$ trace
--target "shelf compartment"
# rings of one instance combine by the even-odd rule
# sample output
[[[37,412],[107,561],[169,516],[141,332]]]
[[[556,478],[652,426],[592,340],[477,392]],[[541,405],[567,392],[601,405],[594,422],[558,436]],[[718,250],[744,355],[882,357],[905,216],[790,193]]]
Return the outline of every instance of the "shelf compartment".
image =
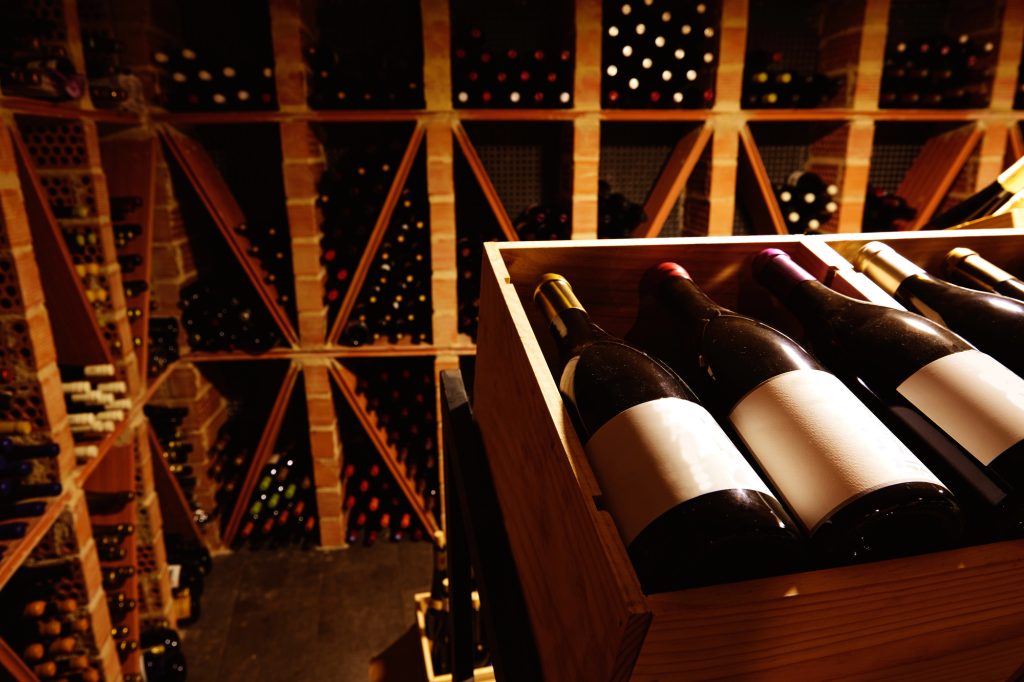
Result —
[[[869,186],[899,195],[917,212],[912,220],[896,222],[892,229],[918,229],[926,224],[936,213],[942,200],[966,162],[974,152],[981,138],[981,129],[974,124],[929,122],[881,122],[876,124],[870,165]],[[888,227],[864,224],[864,231],[876,231]]]
[[[484,5],[467,0],[452,0],[450,7],[452,105],[457,108],[570,108],[573,100],[574,58],[574,18],[571,4],[552,5],[541,0],[500,0]]]
[[[850,106],[856,85],[857,65],[860,54],[866,0],[846,0],[838,2],[788,0],[782,3],[765,0],[752,0],[749,9],[745,65],[743,81],[742,106],[749,109],[772,108],[794,109]]]
[[[307,49],[309,104],[311,109],[420,109],[424,108],[422,31],[419,1],[409,0],[386,4],[344,2],[340,0],[305,0],[303,10],[313,16],[316,35],[310,39],[311,47]]]
[[[841,213],[840,195],[843,184],[850,125],[843,122],[827,123],[749,123],[751,138],[756,145],[773,192],[765,198],[779,206],[785,232],[802,232],[809,226],[825,232],[836,232]],[[795,224],[780,200],[779,194],[790,176],[801,171],[813,173],[826,185],[834,186],[837,192],[834,198],[838,208],[830,214],[823,210],[816,217],[817,225],[809,225],[802,215]],[[790,200],[796,205],[793,211],[799,215],[802,197],[794,197]]]
[[[961,669],[994,679],[1008,678],[1022,665],[1021,636],[1005,637],[1024,628],[1024,594],[1014,577],[1024,565],[1024,543],[1019,540],[964,548],[901,559],[644,596],[610,517],[593,503],[600,492],[577,436],[564,417],[563,403],[550,368],[554,345],[530,299],[538,276],[554,270],[565,273],[597,325],[619,336],[634,322],[637,282],[647,266],[665,260],[679,260],[718,303],[765,320],[788,332],[792,327],[769,294],[754,283],[744,263],[766,246],[784,249],[819,278],[834,270],[851,292],[858,292],[864,280],[843,258],[819,238],[782,237],[736,240],[710,238],[627,242],[622,244],[494,245],[488,248],[474,404],[524,595],[537,640],[539,660],[547,678],[596,680],[681,677],[730,678],[752,674],[774,679],[913,674],[923,679],[958,679]],[[1021,239],[998,229],[976,235],[975,244],[1006,249]],[[958,239],[914,234],[942,255]],[[963,597],[935,606],[934,590]],[[583,639],[569,637],[585,619],[591,636]],[[864,613],[870,612],[877,627],[864,630]],[[977,642],[1000,643],[981,652]],[[507,397],[515,394],[515,416]],[[870,648],[871,657],[855,655]]]
[[[156,67],[162,70],[156,91],[157,101],[170,111],[211,111],[276,110],[277,100],[273,70],[274,61],[268,0],[261,0],[240,5],[212,5],[201,0],[188,0],[177,3],[164,3],[159,8],[159,30],[155,31],[151,41],[155,54],[161,53],[168,56],[167,61],[154,60]],[[191,52],[191,58],[183,53],[186,49]],[[246,97],[239,96],[242,91],[247,93]]]
[[[604,122],[601,129],[599,209],[599,237],[638,237],[675,236],[687,230],[687,225],[701,222],[697,216],[687,216],[685,210],[689,183],[711,138],[711,127],[698,124],[645,124]],[[703,222],[706,233],[706,211]]]
[[[702,109],[711,108],[715,101],[715,82],[718,69],[722,3],[717,0],[702,2],[695,0],[681,3],[664,0],[649,2],[620,2],[616,0],[604,0],[602,7],[602,105],[607,108],[631,108],[648,109],[669,108]]]
[[[367,398],[357,392],[358,378],[354,373],[339,362],[335,361],[330,364],[330,372],[340,396],[357,419],[359,423],[404,496],[411,506],[423,528],[426,537],[432,537],[439,525],[433,513],[427,510],[429,505],[424,496],[418,493],[414,482],[410,480],[406,474],[405,464],[399,461],[398,449],[389,444],[387,433],[368,408]]]
[[[352,290],[358,274],[369,269],[369,263],[363,263],[364,255],[379,244],[406,180],[422,134],[419,128],[403,124],[318,124],[312,128],[326,155],[326,168],[321,176],[314,180],[319,196],[317,201],[321,219],[321,261],[326,269],[327,280],[323,294],[331,329],[328,338],[335,338],[339,326],[341,311],[354,305]]]
[[[885,108],[929,109],[934,108],[972,109],[988,107],[991,97],[1006,4],[1001,1],[979,6],[957,0],[923,4],[916,0],[891,0],[884,68],[882,79],[879,106]]]

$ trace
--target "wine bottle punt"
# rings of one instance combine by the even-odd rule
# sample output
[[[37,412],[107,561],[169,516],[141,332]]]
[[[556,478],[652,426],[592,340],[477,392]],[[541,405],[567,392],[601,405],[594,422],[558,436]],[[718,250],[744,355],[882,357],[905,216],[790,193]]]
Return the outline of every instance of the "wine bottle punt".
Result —
[[[1024,386],[1024,380],[941,325],[916,314],[851,298],[824,286],[779,249],[765,249],[754,260],[755,277],[799,319],[813,351],[860,396],[877,409],[880,416],[955,494],[963,510],[990,527],[991,533],[1024,531]]]
[[[789,571],[801,561],[801,537],[780,503],[687,386],[675,373],[653,358],[609,334],[593,323],[563,276],[549,273],[540,279],[533,298],[547,320],[560,354],[558,383],[603,493],[603,505],[612,515],[644,590],[649,593]]]
[[[684,268],[676,263],[664,263],[649,269],[641,282],[641,306],[638,319],[627,339],[654,353],[678,372],[719,419],[731,425],[820,551],[833,562],[873,560],[934,550],[957,543],[963,528],[959,507],[946,487],[844,385],[792,339],[765,324],[717,305],[694,283]]]
[[[854,258],[854,266],[869,277],[904,306],[944,326],[963,337],[983,352],[992,356],[1019,376],[1024,377],[1024,355],[1021,351],[1021,344],[1024,340],[1024,303],[1001,295],[978,291],[958,286],[934,277],[884,243],[872,241],[862,246]]]
[[[965,247],[957,247],[949,252],[944,259],[944,265],[946,273],[954,278],[958,278],[972,287],[999,294],[1024,301],[1024,282],[986,259],[973,250]]]

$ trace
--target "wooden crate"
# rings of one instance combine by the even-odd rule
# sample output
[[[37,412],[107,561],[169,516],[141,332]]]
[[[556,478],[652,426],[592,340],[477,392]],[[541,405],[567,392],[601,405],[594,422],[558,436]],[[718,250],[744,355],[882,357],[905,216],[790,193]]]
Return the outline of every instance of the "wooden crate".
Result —
[[[431,652],[431,645],[426,633],[425,617],[430,598],[430,592],[422,592],[414,594],[414,601],[421,645],[424,658],[424,663],[427,682],[453,682],[451,673],[436,675],[434,674]],[[493,666],[474,669],[473,682],[489,682],[495,680]],[[478,594],[474,591],[472,597],[474,603],[478,605],[479,599]]]
[[[565,274],[596,322],[615,335],[631,326],[637,303],[636,284],[645,268],[667,259],[681,262],[710,296],[723,305],[760,317],[786,331],[796,332],[794,321],[749,275],[749,258],[764,247],[781,247],[812,272],[845,292],[881,302],[886,296],[829,246],[848,252],[857,243],[880,237],[890,242],[907,240],[906,254],[932,267],[953,245],[971,246],[1005,266],[1024,258],[1024,236],[1006,229],[955,233],[862,235],[855,239],[803,237],[594,241],[554,244],[488,243],[482,281],[475,406],[546,679],[558,680],[796,679],[1005,680],[1024,669],[1024,540],[970,547],[901,559],[644,596],[611,518],[594,503],[601,492],[564,406],[549,365],[554,346],[530,299],[538,275],[553,271]]]

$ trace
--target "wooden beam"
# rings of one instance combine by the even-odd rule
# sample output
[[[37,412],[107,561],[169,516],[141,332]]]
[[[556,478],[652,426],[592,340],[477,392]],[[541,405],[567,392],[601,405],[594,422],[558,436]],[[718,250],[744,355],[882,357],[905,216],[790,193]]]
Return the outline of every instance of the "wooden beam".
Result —
[[[710,126],[702,126],[697,129],[689,132],[681,137],[674,147],[644,205],[644,212],[648,217],[647,221],[636,227],[631,236],[638,238],[658,237],[665,221],[675,206],[681,192],[711,137],[712,131]]]
[[[853,108],[858,111],[877,111],[878,107],[888,33],[888,23],[890,11],[890,0],[865,0],[864,21],[861,32],[861,41],[853,99]]]
[[[452,128],[455,138],[481,189],[507,241],[518,241],[518,235],[500,198],[476,150],[463,126],[457,119],[453,119]]]
[[[788,234],[786,224],[775,196],[773,187],[759,150],[751,132],[747,126],[742,126],[739,131],[739,137],[741,149],[741,157],[736,189],[743,199],[756,229],[763,230],[768,234]]]
[[[731,235],[733,231],[739,146],[739,129],[743,121],[736,117],[723,117],[713,121],[712,155],[711,162],[712,168],[709,197],[710,205],[708,236],[724,236]]]
[[[942,151],[943,155],[937,163],[933,161],[931,155],[924,149],[896,192],[910,201],[915,194],[924,200],[917,203],[918,210],[917,215],[910,225],[910,229],[917,230],[929,222],[969,157],[981,139],[982,133],[981,127],[975,124],[967,134],[951,135],[950,143]],[[929,166],[940,171],[927,173],[930,183],[921,191],[911,192],[904,188],[912,185],[914,172],[924,175]],[[954,143],[961,140],[959,145]]]
[[[572,232],[571,237],[575,239],[597,239],[599,217],[598,202],[600,161],[600,138],[601,120],[597,114],[589,114],[578,117],[573,123],[573,138]]]

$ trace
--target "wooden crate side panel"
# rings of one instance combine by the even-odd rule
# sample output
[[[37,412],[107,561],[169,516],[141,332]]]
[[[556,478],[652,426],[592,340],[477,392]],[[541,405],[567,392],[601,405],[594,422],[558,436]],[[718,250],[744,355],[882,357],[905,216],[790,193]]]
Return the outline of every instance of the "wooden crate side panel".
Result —
[[[584,492],[565,452],[569,448],[581,451],[539,348],[530,338],[520,339],[518,328],[529,328],[514,289],[507,281],[507,274],[492,244],[488,246],[482,278],[480,335],[475,390],[475,408],[516,562],[521,577],[542,666],[550,680],[607,680],[627,677],[650,616],[618,535],[602,521],[590,495]],[[547,392],[540,389],[537,378],[542,373],[547,376]],[[578,636],[582,623],[587,623],[587,637]],[[585,489],[596,492],[592,479]]]

